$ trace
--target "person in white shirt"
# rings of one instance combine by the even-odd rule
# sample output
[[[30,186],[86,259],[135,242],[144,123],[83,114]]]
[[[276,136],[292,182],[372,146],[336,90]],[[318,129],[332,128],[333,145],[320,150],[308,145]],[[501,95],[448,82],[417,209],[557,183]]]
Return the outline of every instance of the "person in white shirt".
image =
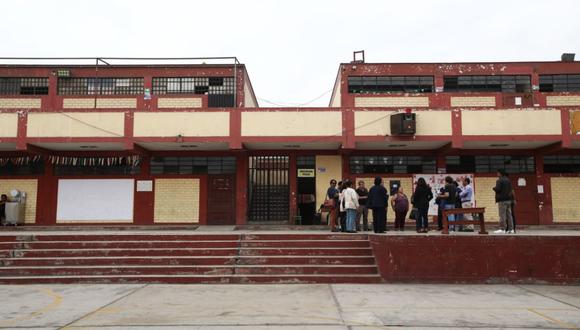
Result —
[[[358,195],[352,187],[352,183],[349,179],[345,183],[346,188],[344,189],[342,194],[341,209],[342,210],[346,211],[346,231],[350,233],[356,232],[356,218],[357,210],[359,206],[358,199]]]
[[[469,178],[465,177],[463,180],[463,188],[460,194],[462,208],[472,208],[474,204],[473,195],[473,189]],[[473,215],[469,213],[464,215],[465,220],[472,221],[473,219]],[[472,224],[466,226],[464,231],[474,231],[474,225]]]

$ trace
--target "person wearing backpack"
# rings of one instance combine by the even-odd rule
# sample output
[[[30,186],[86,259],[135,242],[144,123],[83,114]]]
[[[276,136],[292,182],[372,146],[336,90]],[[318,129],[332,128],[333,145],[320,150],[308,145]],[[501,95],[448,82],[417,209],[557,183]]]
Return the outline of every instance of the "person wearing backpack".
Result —
[[[399,230],[404,232],[404,227],[406,216],[409,210],[409,201],[407,197],[404,193],[402,187],[399,187],[396,194],[391,198],[391,205],[395,213],[395,231]]]

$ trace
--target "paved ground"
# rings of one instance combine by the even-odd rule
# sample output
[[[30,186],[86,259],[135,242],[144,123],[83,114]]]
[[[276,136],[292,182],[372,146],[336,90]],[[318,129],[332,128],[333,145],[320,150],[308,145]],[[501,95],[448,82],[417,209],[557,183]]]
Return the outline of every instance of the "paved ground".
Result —
[[[580,286],[474,285],[380,285],[56,285],[0,286],[0,328],[55,329],[253,329],[261,330],[272,329],[294,330],[299,329],[332,330],[351,329],[355,330],[399,328],[424,329],[470,329],[506,328],[515,329],[580,329]]]

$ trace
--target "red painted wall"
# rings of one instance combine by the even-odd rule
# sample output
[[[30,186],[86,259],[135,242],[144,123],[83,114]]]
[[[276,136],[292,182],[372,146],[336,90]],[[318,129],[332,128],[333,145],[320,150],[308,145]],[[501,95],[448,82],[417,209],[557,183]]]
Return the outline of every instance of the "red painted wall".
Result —
[[[507,236],[486,236],[474,234],[470,236],[414,236],[369,235],[370,241],[381,275],[386,282],[459,283],[541,283],[580,284],[580,236],[525,236],[521,235]]]

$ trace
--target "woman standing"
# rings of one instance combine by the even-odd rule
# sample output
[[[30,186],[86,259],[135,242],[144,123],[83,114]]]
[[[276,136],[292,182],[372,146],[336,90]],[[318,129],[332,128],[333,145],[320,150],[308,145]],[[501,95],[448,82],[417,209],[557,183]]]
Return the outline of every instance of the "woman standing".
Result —
[[[373,228],[375,233],[386,233],[386,209],[388,200],[386,188],[382,184],[382,180],[380,177],[376,177],[374,181],[374,186],[370,188],[367,202],[368,204],[367,206],[372,210],[373,218]]]
[[[352,187],[352,183],[350,180],[346,180],[345,184],[345,188],[343,192],[343,202],[344,208],[346,212],[346,231],[350,233],[356,233],[356,228],[355,224],[356,220],[357,209],[359,206],[358,200],[358,196],[356,192]]]
[[[411,202],[417,210],[415,217],[416,221],[416,227],[417,233],[428,233],[428,215],[429,201],[433,198],[433,194],[430,186],[426,184],[425,178],[419,178],[414,192],[411,198]]]
[[[394,228],[397,230],[404,231],[404,227],[406,216],[408,212],[409,208],[409,201],[406,195],[405,195],[402,187],[399,187],[396,194],[391,198],[391,205],[395,213],[395,224]]]

